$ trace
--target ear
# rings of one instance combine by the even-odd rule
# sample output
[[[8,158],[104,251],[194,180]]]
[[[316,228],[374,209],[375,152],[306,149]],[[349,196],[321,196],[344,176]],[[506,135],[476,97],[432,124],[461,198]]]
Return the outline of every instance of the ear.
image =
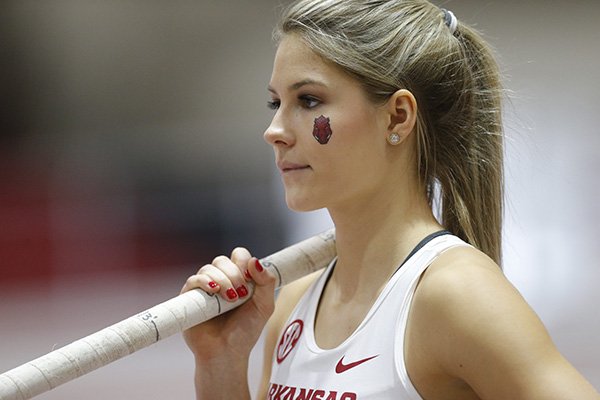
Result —
[[[417,103],[413,94],[409,91],[405,89],[400,89],[391,95],[388,101],[387,110],[389,114],[390,122],[388,127],[389,133],[393,132],[399,135],[401,143],[413,132],[417,119]]]

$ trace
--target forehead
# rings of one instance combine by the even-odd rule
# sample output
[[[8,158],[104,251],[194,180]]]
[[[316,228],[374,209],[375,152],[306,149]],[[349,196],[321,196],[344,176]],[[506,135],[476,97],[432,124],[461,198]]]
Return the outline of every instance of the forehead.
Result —
[[[279,43],[275,57],[275,65],[284,63],[293,65],[303,61],[309,64],[325,64],[324,60],[304,43],[304,42],[300,37],[295,34],[285,34]]]
[[[337,86],[341,84],[356,86],[358,83],[347,74],[339,67],[331,62],[326,60],[309,48],[297,35],[291,34],[283,35],[276,52],[271,80],[271,86],[287,85],[302,80],[316,80],[321,81],[329,86]]]

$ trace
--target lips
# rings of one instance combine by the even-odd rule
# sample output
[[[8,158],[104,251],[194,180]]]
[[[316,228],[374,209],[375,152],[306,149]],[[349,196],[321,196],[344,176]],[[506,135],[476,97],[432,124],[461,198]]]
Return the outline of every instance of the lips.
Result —
[[[277,164],[278,167],[281,172],[284,173],[303,170],[305,169],[309,169],[310,165],[305,164],[301,164],[285,161],[278,161]]]

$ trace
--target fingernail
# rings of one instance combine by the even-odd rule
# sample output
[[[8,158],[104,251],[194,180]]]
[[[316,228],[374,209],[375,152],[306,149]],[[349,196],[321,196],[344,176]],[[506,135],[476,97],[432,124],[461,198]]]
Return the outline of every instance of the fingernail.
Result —
[[[261,265],[259,260],[257,259],[256,258],[255,265],[256,269],[258,272],[262,272],[264,269],[262,265]]]
[[[246,280],[251,281],[252,279],[252,278],[248,269],[247,269],[244,274],[244,275],[246,279]]]
[[[216,282],[212,281],[211,280],[208,284],[209,287],[213,289],[214,289],[219,285]]]
[[[244,297],[248,295],[248,291],[245,285],[242,285],[236,289],[236,291],[240,298]]]
[[[237,298],[238,296],[236,292],[233,288],[229,288],[226,292],[226,297],[227,295],[228,299],[233,300]]]

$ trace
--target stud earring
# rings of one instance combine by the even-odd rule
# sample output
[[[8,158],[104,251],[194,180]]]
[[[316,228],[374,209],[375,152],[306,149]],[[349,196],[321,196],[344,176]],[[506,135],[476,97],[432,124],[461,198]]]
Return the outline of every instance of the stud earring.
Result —
[[[400,143],[401,139],[401,138],[399,134],[394,132],[392,132],[388,135],[387,139],[388,143],[395,146],[396,145]]]

